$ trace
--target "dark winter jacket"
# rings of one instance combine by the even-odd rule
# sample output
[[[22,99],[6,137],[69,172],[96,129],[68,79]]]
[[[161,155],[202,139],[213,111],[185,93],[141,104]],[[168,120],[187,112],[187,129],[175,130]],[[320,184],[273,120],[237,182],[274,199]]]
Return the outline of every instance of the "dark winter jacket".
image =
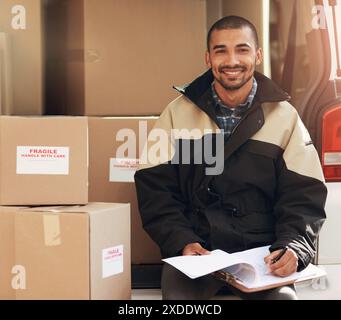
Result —
[[[176,89],[182,94],[167,106],[157,122],[154,128],[164,130],[170,146],[163,150],[159,156],[150,155],[148,163],[141,165],[135,176],[139,207],[144,228],[154,241],[159,245],[163,257],[177,256],[188,243],[200,242],[207,250],[221,249],[230,252],[234,252],[265,245],[271,245],[271,251],[289,245],[299,256],[299,271],[312,261],[316,250],[316,238],[325,219],[324,205],[327,193],[318,155],[311,141],[310,137],[297,112],[288,101],[290,97],[273,82],[262,74],[255,72],[258,88],[251,108],[222,148],[217,147],[219,132],[210,88],[213,78],[211,69],[186,86]],[[223,152],[224,159],[220,174],[208,175],[206,170],[212,167],[212,163],[200,163],[194,160],[195,150],[191,153],[189,161],[185,161],[181,146],[187,143],[194,149],[196,144],[201,144],[203,149],[213,146],[217,156]],[[194,129],[191,135],[185,132],[174,136],[172,129]],[[156,142],[151,141],[146,145],[145,153],[151,151]],[[165,144],[165,138],[161,144]],[[181,161],[170,161],[176,159]]]

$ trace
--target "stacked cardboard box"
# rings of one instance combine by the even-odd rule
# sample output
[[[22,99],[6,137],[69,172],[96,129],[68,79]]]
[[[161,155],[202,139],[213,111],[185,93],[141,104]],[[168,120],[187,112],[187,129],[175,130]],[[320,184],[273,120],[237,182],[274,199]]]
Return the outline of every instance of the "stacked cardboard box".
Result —
[[[205,48],[206,18],[206,2],[196,0],[150,0],[146,1],[124,0],[72,0],[51,0],[47,1],[29,0],[17,5],[14,0],[3,0],[0,4],[0,75],[0,104],[7,114],[41,114],[42,106],[42,7],[44,3],[46,70],[46,109],[48,114],[75,115],[91,115],[99,118],[89,120],[90,139],[89,190],[89,200],[87,190],[88,173],[86,120],[78,117],[45,118],[33,118],[7,117],[0,118],[0,205],[83,205],[90,201],[99,202],[128,202],[132,204],[132,263],[137,264],[158,264],[161,258],[159,250],[143,230],[137,206],[133,176],[144,141],[138,133],[136,157],[127,156],[118,157],[116,153],[124,142],[116,138],[116,133],[124,128],[137,133],[140,119],[131,116],[159,115],[165,107],[178,94],[172,89],[172,85],[186,83],[205,70],[203,55]],[[30,212],[25,209],[13,209],[12,218],[6,221],[15,229],[14,245],[33,245],[42,248],[44,219],[46,213],[36,209]],[[83,254],[86,250],[85,240],[86,219],[90,227],[96,214],[86,208],[81,212],[69,212],[66,207],[55,212],[60,219],[60,226],[65,216],[71,225],[63,225],[69,231],[76,226],[71,221],[83,221]],[[73,298],[54,282],[50,288],[59,288],[53,294],[44,290],[43,282],[39,282],[38,275],[29,277],[37,287],[27,296],[21,292],[16,292],[15,297],[22,298],[60,297]],[[82,292],[81,298],[97,298],[91,270],[82,269],[82,279],[78,285],[91,289]],[[38,259],[51,258],[50,251],[45,248],[31,254]],[[31,227],[41,237],[32,244],[24,234],[30,234]],[[129,115],[129,119],[117,118],[105,119],[99,117]],[[148,119],[148,132],[156,119]],[[15,250],[14,262],[20,264],[19,257]],[[82,259],[92,265],[92,256],[87,261],[84,255]],[[123,274],[130,273],[130,267],[125,267]],[[58,259],[68,253],[62,249]],[[17,239],[17,230],[21,230],[23,235]],[[29,268],[25,271],[32,275],[36,272]],[[113,293],[104,289],[109,294],[105,298],[114,297]],[[124,289],[118,297],[126,298]],[[67,287],[65,279],[59,282]],[[122,229],[126,228],[126,222],[122,222]],[[125,284],[131,279],[125,276]],[[26,22],[26,29],[20,29]],[[56,273],[56,280],[62,276]],[[18,28],[13,30],[13,22]],[[109,243],[108,247],[117,245]],[[115,290],[121,290],[118,285]]]
[[[14,235],[14,213],[20,208],[12,207],[0,207],[0,250],[1,254],[0,263],[0,300],[6,299],[11,300],[15,299],[16,295],[14,291],[11,286],[12,282],[11,276],[13,276],[12,271],[16,272],[15,267],[15,258]]]
[[[0,298],[5,299],[129,299],[131,283],[130,276],[130,204],[96,203],[88,203],[88,121],[86,117],[34,117],[0,116],[0,206],[0,282]],[[6,205],[40,206],[31,208],[3,207]],[[53,204],[57,207],[42,207]],[[67,206],[71,204],[78,206]]]
[[[33,117],[11,116],[0,116],[0,205],[47,205],[86,204],[88,200],[88,134],[87,119],[83,117]]]
[[[90,203],[84,206],[18,208],[8,207],[0,207],[0,247],[1,251],[0,276],[0,299],[111,299],[130,299],[130,227],[129,204]]]
[[[89,121],[90,162],[89,167],[89,201],[130,202],[132,206],[132,264],[157,264],[161,262],[160,250],[143,230],[137,204],[132,167],[136,167],[136,159],[126,156],[117,159],[116,152],[124,142],[116,140],[116,133],[121,128],[138,132],[138,119],[132,116],[141,116],[160,115],[166,105],[179,94],[171,86],[183,84],[190,81],[205,70],[204,55],[206,44],[206,2],[195,0],[144,0],[140,1],[132,0],[72,0],[53,0],[46,2],[45,11],[46,20],[47,84],[47,113],[94,116]],[[116,117],[127,116],[132,118],[103,118],[102,116]],[[141,151],[143,142],[137,140]],[[149,130],[153,126],[149,120]],[[138,151],[134,158],[139,157]]]
[[[113,118],[107,117],[102,118],[96,117],[89,117],[89,200],[94,201],[117,202],[127,202],[131,203],[131,243],[132,255],[131,259],[133,264],[156,264],[161,263],[161,257],[159,249],[142,228],[141,218],[138,209],[136,193],[134,182],[134,174],[136,170],[142,150],[148,135],[154,124],[157,118],[155,117],[117,117]]]

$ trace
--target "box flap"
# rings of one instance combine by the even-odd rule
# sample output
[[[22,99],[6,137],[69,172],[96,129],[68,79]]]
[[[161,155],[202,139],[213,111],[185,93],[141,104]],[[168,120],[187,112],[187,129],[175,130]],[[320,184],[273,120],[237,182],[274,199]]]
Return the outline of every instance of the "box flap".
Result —
[[[0,206],[0,213],[7,212],[15,212],[20,209],[25,209],[28,207],[20,206]]]
[[[95,203],[90,203],[86,205],[66,206],[47,206],[49,207],[44,206],[34,207],[23,209],[24,211],[35,212],[40,212],[61,213],[77,213],[96,214],[103,211],[112,210],[114,206],[114,208],[119,208],[127,206],[129,206],[129,204],[119,203],[109,203],[93,202]]]
[[[126,120],[144,120],[148,121],[152,120],[156,120],[160,117],[158,116],[128,116],[130,117],[124,116],[104,116],[100,117],[88,116],[89,120],[115,120],[119,121]]]

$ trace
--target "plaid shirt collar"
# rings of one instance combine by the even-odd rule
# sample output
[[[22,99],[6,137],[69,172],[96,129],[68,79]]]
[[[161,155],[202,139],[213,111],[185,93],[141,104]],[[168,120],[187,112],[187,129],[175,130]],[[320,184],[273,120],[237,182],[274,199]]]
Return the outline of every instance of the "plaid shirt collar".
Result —
[[[241,104],[234,108],[231,108],[225,105],[222,101],[217,94],[215,89],[214,86],[214,82],[212,82],[211,86],[213,99],[215,103],[217,108],[220,107],[224,108],[224,112],[225,111],[229,110],[231,114],[236,115],[244,113],[252,104],[254,98],[257,90],[258,85],[256,80],[257,79],[253,78],[253,83],[252,88],[245,102],[246,103]]]

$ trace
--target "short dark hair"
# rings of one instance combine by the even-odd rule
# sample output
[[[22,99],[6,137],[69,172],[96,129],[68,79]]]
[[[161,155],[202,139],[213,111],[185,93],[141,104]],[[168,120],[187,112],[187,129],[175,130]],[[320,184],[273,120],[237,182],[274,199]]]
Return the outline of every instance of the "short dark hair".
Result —
[[[252,32],[257,50],[259,47],[259,43],[257,31],[253,23],[252,23],[248,20],[242,17],[238,16],[225,16],[213,24],[208,32],[207,37],[207,50],[209,50],[209,46],[212,32],[215,30],[234,29],[240,29],[244,27],[249,27]]]

